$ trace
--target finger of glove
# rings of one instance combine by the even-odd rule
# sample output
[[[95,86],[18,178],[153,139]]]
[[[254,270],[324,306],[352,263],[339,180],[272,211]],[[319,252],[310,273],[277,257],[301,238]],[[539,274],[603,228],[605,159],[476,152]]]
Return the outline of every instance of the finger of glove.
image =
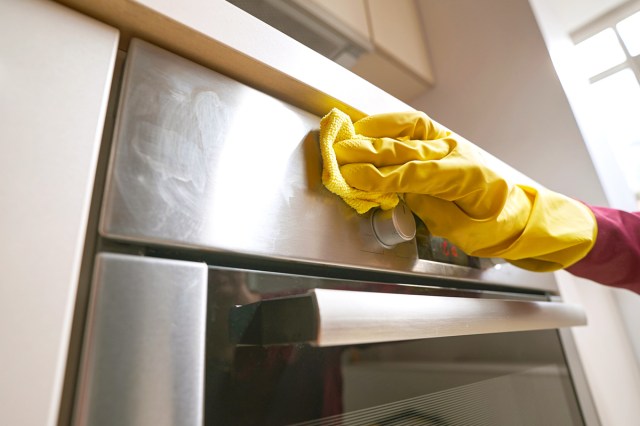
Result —
[[[349,185],[364,191],[407,192],[433,196],[450,201],[455,201],[468,215],[477,219],[484,219],[494,216],[502,207],[510,190],[507,182],[486,165],[481,155],[470,145],[463,140],[446,139],[442,140],[450,147],[455,146],[444,157],[424,160],[418,157],[428,157],[426,153],[419,154],[414,149],[409,158],[417,157],[419,160],[402,159],[407,161],[402,164],[387,165],[385,161],[343,164],[340,168],[340,172]],[[351,160],[366,160],[368,153],[351,155]],[[380,157],[391,156],[392,149],[382,151]],[[436,156],[442,155],[446,149],[442,148]],[[401,146],[396,143],[394,147]]]
[[[451,238],[456,229],[467,226],[469,222],[468,218],[453,202],[430,196],[415,194],[405,194],[404,201],[409,208],[424,222],[431,233],[436,236],[447,238]]]
[[[417,160],[423,161],[428,160],[439,160],[448,155],[456,146],[456,142],[449,138],[425,141],[421,140],[399,140],[386,138],[357,138],[345,140],[335,143],[333,147],[339,166],[354,163],[369,163],[379,167],[398,165]]]
[[[404,200],[407,205],[425,224],[432,235],[445,238],[458,246],[467,254],[472,254],[475,249],[484,247],[481,236],[478,239],[478,225],[482,226],[465,214],[455,203],[437,198],[429,196],[414,194],[405,194]]]
[[[506,183],[489,170],[469,163],[466,159],[455,155],[448,155],[445,160],[421,161],[412,161],[400,165],[377,167],[369,163],[359,163],[347,164],[340,167],[340,173],[349,185],[360,190],[372,192],[384,192],[413,193],[433,196],[450,201],[459,201],[463,199],[474,204],[485,198],[488,191],[496,190],[504,193]]]
[[[414,194],[405,194],[405,201],[408,207],[419,217],[423,220],[430,232],[434,235],[446,238],[458,246],[467,254],[485,257],[492,257],[501,255],[518,236],[526,223],[526,212],[513,214],[506,212],[488,220],[479,220],[470,216],[455,203],[433,197]]]
[[[426,140],[439,139],[447,136],[451,133],[445,128],[436,122],[430,119],[425,113],[417,111],[411,111],[402,113],[393,113],[372,115],[364,118],[354,123],[355,132],[361,135],[374,138],[386,137],[398,139],[417,139]]]

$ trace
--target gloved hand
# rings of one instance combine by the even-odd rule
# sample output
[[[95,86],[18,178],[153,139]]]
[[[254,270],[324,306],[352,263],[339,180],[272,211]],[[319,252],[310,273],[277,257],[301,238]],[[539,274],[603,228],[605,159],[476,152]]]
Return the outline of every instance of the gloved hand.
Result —
[[[399,194],[414,213],[425,223],[432,234],[448,239],[470,255],[481,257],[499,257],[528,270],[547,271],[568,267],[585,256],[594,244],[598,227],[591,210],[579,202],[544,188],[509,181],[488,166],[484,153],[474,145],[435,122],[419,111],[370,116],[353,123],[345,113],[335,109],[321,120],[320,141],[323,158],[323,182],[327,188],[340,196],[361,214],[378,205],[387,210],[397,204]]]

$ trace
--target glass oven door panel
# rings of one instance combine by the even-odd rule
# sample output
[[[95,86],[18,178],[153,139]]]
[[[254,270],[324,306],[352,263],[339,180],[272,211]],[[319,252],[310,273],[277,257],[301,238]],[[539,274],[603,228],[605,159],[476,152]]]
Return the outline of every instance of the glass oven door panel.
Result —
[[[344,387],[343,394],[345,413],[342,420],[348,424],[361,424],[356,419],[364,417],[386,419],[382,424],[410,424],[399,422],[406,419],[425,419],[424,424],[438,424],[537,425],[556,424],[569,425],[582,424],[582,419],[565,363],[557,333],[552,330],[432,339],[395,344],[374,345],[366,348],[351,348],[343,361],[342,370]]]
[[[425,424],[444,425],[474,424],[483,425],[579,425],[583,423],[572,385],[562,358],[551,363],[511,364],[496,363],[470,364],[454,360],[447,363],[432,363],[426,358],[413,363],[390,361],[360,363],[353,361],[351,352],[369,349],[345,347],[319,348],[304,345],[263,347],[238,347],[234,349],[232,362],[227,366],[217,365],[209,368],[205,417],[207,425],[251,425],[322,424],[367,425]],[[519,333],[542,333],[552,338],[557,336],[553,331]],[[514,336],[500,335],[506,341]],[[486,340],[495,336],[485,335]]]
[[[316,347],[304,343],[273,345],[241,345],[233,343],[230,334],[230,313],[235,307],[306,289],[339,285],[340,281],[209,268],[209,298],[206,357],[205,425],[286,425],[290,424],[345,425],[546,425],[551,424],[580,425],[583,421],[558,335],[557,330],[545,330],[424,339],[399,342]],[[362,291],[372,290],[374,283],[360,283]],[[417,292],[438,290],[414,288]],[[479,293],[475,297],[490,297]]]

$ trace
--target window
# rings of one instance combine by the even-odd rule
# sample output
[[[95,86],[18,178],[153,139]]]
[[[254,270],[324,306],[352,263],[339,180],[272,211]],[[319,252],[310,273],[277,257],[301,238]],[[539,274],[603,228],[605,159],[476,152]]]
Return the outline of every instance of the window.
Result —
[[[630,2],[598,19],[573,34],[577,56],[580,62],[579,68],[589,83],[589,92],[587,97],[592,115],[597,122],[597,127],[602,137],[606,138],[640,205],[640,1]]]

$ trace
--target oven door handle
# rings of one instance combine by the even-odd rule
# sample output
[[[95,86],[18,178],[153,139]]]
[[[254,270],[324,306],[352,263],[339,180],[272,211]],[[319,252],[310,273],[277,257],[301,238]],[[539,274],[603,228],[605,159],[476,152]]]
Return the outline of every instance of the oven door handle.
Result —
[[[233,342],[240,344],[288,344],[306,342],[318,346],[329,346],[372,343],[440,337],[561,328],[586,324],[586,315],[580,306],[558,302],[512,300],[396,294],[320,289],[314,289],[303,295],[267,300],[248,305],[236,306],[230,313],[230,335]]]

